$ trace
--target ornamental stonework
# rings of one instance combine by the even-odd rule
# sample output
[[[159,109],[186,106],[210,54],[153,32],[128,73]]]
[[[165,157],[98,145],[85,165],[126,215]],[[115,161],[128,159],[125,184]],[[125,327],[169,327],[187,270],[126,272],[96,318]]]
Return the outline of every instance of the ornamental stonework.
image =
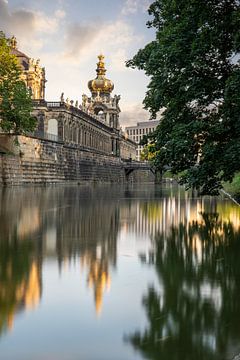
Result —
[[[22,69],[22,78],[31,92],[32,98],[37,100],[41,100],[45,98],[45,85],[46,81],[45,72],[45,68],[41,67],[39,58],[36,60],[31,58],[17,49],[17,39],[13,36],[11,40],[11,53],[16,56]]]

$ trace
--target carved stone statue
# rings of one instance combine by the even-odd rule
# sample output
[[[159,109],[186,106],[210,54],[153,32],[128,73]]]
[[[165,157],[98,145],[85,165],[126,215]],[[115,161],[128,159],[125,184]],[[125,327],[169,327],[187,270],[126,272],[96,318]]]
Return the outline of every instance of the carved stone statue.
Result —
[[[66,107],[69,108],[70,106],[69,98],[67,98],[65,104],[66,102]]]
[[[60,101],[63,102],[64,102],[64,93],[62,92],[61,94]]]
[[[83,94],[82,97],[82,104],[83,108],[86,108],[88,98],[87,95]]]
[[[112,105],[113,107],[117,107],[120,100],[120,95],[114,95],[114,98],[112,100]]]
[[[116,106],[118,105],[121,98],[121,96],[119,95],[115,95],[114,98],[115,98]]]

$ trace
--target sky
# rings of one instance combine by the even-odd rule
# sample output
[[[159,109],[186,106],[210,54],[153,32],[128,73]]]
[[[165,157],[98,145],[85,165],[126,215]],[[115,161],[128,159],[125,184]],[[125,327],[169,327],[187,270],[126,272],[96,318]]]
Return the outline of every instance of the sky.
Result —
[[[121,95],[120,105],[121,109],[120,122],[123,127],[135,124],[140,121],[149,120],[149,113],[142,109],[142,103],[147,89],[148,79],[142,71],[126,68],[125,61],[132,58],[138,50],[155,38],[153,30],[147,28],[146,23],[149,19],[147,8],[152,0],[57,0],[53,1],[47,0],[0,0],[0,30],[3,30],[8,37],[15,35],[18,41],[18,49],[32,58],[39,59],[41,66],[45,67],[47,80],[46,89],[46,99],[50,101],[59,101],[62,91],[65,97],[80,102],[83,93],[90,95],[87,85],[88,81],[95,78],[97,57],[102,52],[105,56],[107,72],[106,76],[113,81],[115,86],[113,94]]]

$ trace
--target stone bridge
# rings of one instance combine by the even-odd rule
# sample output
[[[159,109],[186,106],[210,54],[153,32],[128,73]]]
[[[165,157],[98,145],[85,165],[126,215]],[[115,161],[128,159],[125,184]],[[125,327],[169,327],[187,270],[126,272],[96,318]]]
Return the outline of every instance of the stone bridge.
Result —
[[[129,161],[128,161],[125,161],[124,164],[125,175],[128,177],[134,170],[144,170],[151,171],[154,175],[156,174],[155,170],[152,165],[148,162]]]

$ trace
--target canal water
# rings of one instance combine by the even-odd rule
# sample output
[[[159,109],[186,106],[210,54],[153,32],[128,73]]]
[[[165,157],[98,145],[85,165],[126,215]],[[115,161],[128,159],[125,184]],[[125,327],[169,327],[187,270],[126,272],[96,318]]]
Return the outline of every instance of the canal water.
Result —
[[[161,360],[220,360],[240,359],[240,207],[224,197],[214,198],[199,198],[171,184],[162,187],[152,185],[121,187],[114,185],[110,187],[74,187],[66,186],[2,189],[0,195],[0,360],[138,360],[142,359]]]

